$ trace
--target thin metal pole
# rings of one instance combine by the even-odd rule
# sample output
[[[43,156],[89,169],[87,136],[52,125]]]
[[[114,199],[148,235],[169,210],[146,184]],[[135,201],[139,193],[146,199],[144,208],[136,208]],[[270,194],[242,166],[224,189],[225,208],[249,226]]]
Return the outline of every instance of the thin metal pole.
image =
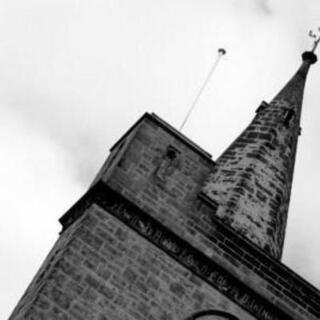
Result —
[[[198,92],[190,108],[179,129],[181,131],[194,109],[200,97],[211,77],[213,73],[217,67],[220,60],[223,55],[226,54],[226,50],[221,48],[218,51],[218,55],[208,74]]]

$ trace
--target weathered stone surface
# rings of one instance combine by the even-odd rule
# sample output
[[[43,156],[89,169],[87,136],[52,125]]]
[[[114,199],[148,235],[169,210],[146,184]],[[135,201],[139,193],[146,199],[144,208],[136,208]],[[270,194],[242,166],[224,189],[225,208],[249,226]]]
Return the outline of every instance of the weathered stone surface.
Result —
[[[71,216],[77,214],[76,220],[62,235],[56,246],[56,251],[51,254],[58,258],[53,262],[50,256],[42,268],[49,268],[42,277],[41,285],[30,287],[11,319],[22,319],[31,306],[34,311],[45,316],[54,313],[54,308],[69,319],[81,319],[80,306],[87,306],[87,313],[85,319],[114,315],[114,319],[158,319],[162,317],[185,320],[187,312],[196,312],[208,307],[227,311],[233,314],[243,315],[241,319],[283,320],[287,319],[306,320],[315,320],[320,302],[320,294],[304,282],[291,271],[241,240],[232,230],[227,229],[218,223],[212,239],[205,244],[215,251],[215,257],[225,264],[220,265],[190,245],[126,200],[102,184],[93,189],[82,199],[86,203],[89,198],[92,204],[84,211],[81,202],[69,212]],[[91,235],[99,228],[110,235],[100,239],[104,243],[93,255],[91,247],[81,239],[81,230],[88,214],[98,220],[97,226],[90,230]],[[75,283],[71,267],[66,268],[66,260],[76,268],[81,275],[80,280]],[[93,269],[84,262],[95,256],[98,262],[98,267]],[[146,316],[140,309],[144,303],[153,311]],[[44,303],[29,303],[30,298],[45,299],[50,304]],[[67,296],[62,302],[55,293],[62,291]],[[230,263],[238,271],[238,277],[230,272]],[[116,233],[127,235],[120,239],[115,236]],[[108,251],[112,252],[112,259],[107,259]],[[69,255],[71,243],[73,254]],[[40,284],[36,276],[34,282]],[[69,258],[77,256],[76,261]],[[109,230],[112,224],[113,230]]]
[[[217,201],[199,196],[205,178],[214,168],[214,164],[205,152],[180,135],[155,116],[147,115],[115,145],[109,158],[89,190],[61,219],[64,228],[61,236],[13,313],[10,320],[30,319],[171,320],[185,320],[192,314],[208,309],[222,310],[245,320],[257,319],[268,320],[315,320],[319,318],[320,298],[319,292],[291,271],[249,241],[214,215],[219,207]],[[273,193],[261,183],[258,178],[252,179],[254,168],[248,167],[241,173],[237,191],[245,195],[255,192],[251,182],[258,186],[257,199],[277,208],[279,200],[278,196],[268,202]],[[237,144],[242,149],[250,139],[267,139],[268,128],[264,125],[260,133]],[[222,172],[232,181],[237,175],[232,168],[224,168]],[[238,206],[238,196],[233,193],[228,202],[231,209]],[[260,229],[262,222],[247,214],[246,219]],[[284,179],[275,166],[270,165],[280,179]],[[282,192],[281,188],[272,182],[277,194]],[[268,226],[267,235],[273,235],[273,228]],[[257,156],[256,150],[251,150],[252,158]],[[273,149],[266,144],[261,150]],[[230,158],[237,156],[236,151],[230,154]]]
[[[84,217],[63,233],[59,242],[66,243],[65,238],[80,240],[80,246],[75,250],[75,254],[81,258],[82,263],[76,263],[69,260],[69,264],[66,268],[66,258],[63,251],[48,273],[42,286],[38,289],[29,293],[37,299],[31,309],[26,308],[27,313],[32,311],[35,319],[50,319],[49,315],[56,314],[58,309],[60,314],[56,319],[62,318],[69,319],[109,319],[147,320],[154,319],[184,319],[193,312],[205,307],[217,308],[225,310],[249,320],[254,319],[251,315],[199,278],[197,285],[189,279],[190,272],[164,252],[129,228],[123,223],[105,211],[104,212],[96,206],[92,206],[86,212]],[[89,251],[83,248],[90,248],[80,232],[88,214],[98,220],[97,227],[91,229],[89,233],[93,236],[96,228],[103,228],[100,223],[107,224],[109,220],[116,227],[107,239],[101,238],[102,242],[114,250],[120,252],[111,260],[103,260],[99,269],[108,269],[108,276],[102,276],[101,271],[95,271],[87,267],[83,262],[90,258]],[[58,283],[46,281],[53,273],[62,273],[65,277],[64,281]],[[16,311],[9,319],[24,319],[25,312]],[[127,253],[134,250],[137,254],[133,260]],[[78,279],[77,283],[73,283],[75,277],[73,269],[77,270]],[[115,234],[126,234],[124,238],[118,238]],[[193,300],[194,295],[203,297],[199,299]],[[70,282],[74,288],[70,291]],[[105,219],[100,220],[101,213]],[[96,248],[97,254],[100,254],[100,250]],[[117,240],[110,241],[110,237]],[[141,275],[141,269],[145,270]],[[124,254],[119,253],[124,250]],[[99,216],[95,213],[99,212]]]
[[[226,223],[260,247],[275,258],[280,258],[282,253],[292,181],[297,142],[300,131],[300,119],[303,93],[306,75],[311,62],[306,60],[295,75],[274,99],[269,104],[263,103],[252,122],[246,129],[218,159],[214,170],[207,180],[203,189],[203,193],[218,204],[216,215]]]

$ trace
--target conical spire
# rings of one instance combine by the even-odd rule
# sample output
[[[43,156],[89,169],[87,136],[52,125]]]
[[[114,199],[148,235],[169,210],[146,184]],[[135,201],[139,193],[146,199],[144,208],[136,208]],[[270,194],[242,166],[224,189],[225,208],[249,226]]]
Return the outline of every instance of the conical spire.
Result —
[[[216,215],[222,219],[230,226],[253,242],[272,256],[276,258],[281,258],[284,239],[294,166],[297,142],[300,131],[300,119],[304,87],[306,78],[310,65],[316,62],[317,58],[313,52],[306,52],[302,55],[303,63],[293,77],[270,103],[262,102],[252,122],[244,131],[218,159],[216,163],[215,171],[211,173],[203,189],[203,194],[218,204]]]

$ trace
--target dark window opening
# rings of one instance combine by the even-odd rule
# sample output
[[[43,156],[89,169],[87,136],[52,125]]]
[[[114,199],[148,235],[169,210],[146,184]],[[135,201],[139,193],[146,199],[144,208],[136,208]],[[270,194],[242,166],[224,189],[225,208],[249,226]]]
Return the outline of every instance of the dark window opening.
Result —
[[[175,150],[171,147],[169,147],[166,155],[166,158],[170,159],[172,161],[177,158],[178,154],[177,155],[177,150]]]
[[[294,110],[290,109],[285,109],[283,115],[283,124],[287,127],[288,127],[294,118],[295,117],[295,113]]]
[[[180,153],[177,149],[171,146],[170,145],[167,149],[166,153],[162,159],[156,171],[156,175],[160,180],[165,181],[166,181],[169,176],[171,176],[174,171],[177,167]]]

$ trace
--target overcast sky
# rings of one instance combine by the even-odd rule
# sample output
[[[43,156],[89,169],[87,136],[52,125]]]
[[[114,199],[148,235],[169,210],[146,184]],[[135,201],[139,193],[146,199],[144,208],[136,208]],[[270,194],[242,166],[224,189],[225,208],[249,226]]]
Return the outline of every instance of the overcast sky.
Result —
[[[105,159],[112,144],[146,111],[154,112],[175,127],[179,127],[207,73],[216,58],[218,48],[223,47],[227,50],[184,130],[185,134],[213,155],[214,160],[232,142],[253,117],[255,110],[262,100],[270,101],[297,69],[301,62],[300,54],[313,44],[307,35],[309,28],[317,29],[320,24],[320,0],[163,0],[159,1],[137,0],[0,0],[0,193],[1,203],[0,224],[0,319],[7,318],[57,238],[60,227],[57,220],[86,190]],[[287,265],[316,286],[320,288],[320,218],[319,214],[320,146],[319,103],[320,63],[311,68],[306,86],[302,122],[302,133],[299,143],[283,261]]]

